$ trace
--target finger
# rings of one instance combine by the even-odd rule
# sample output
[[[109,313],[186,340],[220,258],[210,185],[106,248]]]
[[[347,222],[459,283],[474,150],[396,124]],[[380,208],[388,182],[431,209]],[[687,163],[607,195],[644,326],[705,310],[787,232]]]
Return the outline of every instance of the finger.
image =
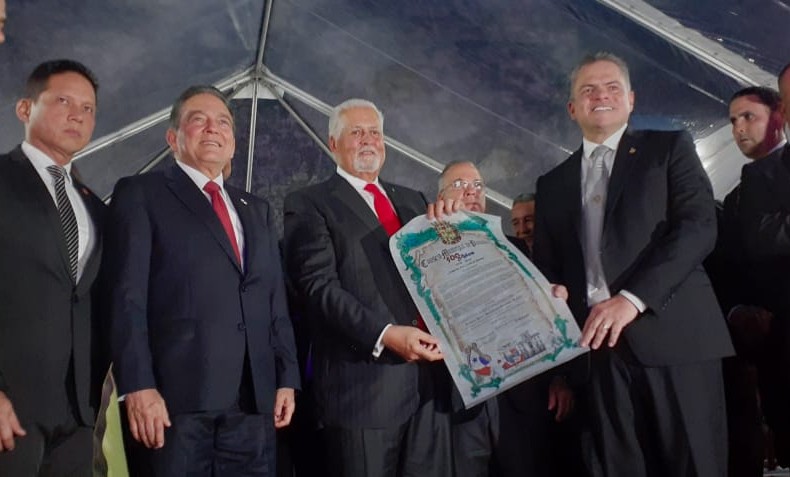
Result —
[[[145,417],[144,422],[143,431],[145,445],[149,448],[153,448],[155,445],[155,440],[156,436],[154,418],[150,414]]]
[[[139,428],[138,424],[137,419],[130,407],[127,407],[127,415],[129,427],[130,432],[135,441],[141,442],[141,437],[139,432]]]
[[[618,340],[623,328],[619,325],[614,325],[610,330],[608,344],[609,347],[613,347],[617,344]]]
[[[154,428],[155,434],[154,443],[156,448],[162,448],[165,442],[164,427],[164,423],[162,418],[156,418],[154,421]]]
[[[436,217],[435,208],[435,204],[429,204],[426,213],[428,220],[434,220]]]
[[[602,344],[606,338],[610,331],[607,325],[601,325],[597,330],[594,338],[591,345],[591,349],[597,350]]]
[[[10,427],[6,423],[0,422],[0,451],[6,450],[9,451],[14,449],[15,445],[13,434]]]
[[[564,300],[567,301],[568,297],[568,292],[566,287],[562,285],[557,285],[553,284],[552,287],[552,294],[555,298],[559,298]]]
[[[12,412],[9,419],[9,422],[12,433],[18,436],[25,436],[26,432],[19,421],[15,413]]]

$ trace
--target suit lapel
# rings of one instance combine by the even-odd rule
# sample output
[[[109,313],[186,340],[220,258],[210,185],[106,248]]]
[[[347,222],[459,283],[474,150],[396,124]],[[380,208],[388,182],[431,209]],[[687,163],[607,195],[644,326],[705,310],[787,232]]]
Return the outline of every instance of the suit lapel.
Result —
[[[246,270],[249,270],[249,265],[254,263],[254,256],[256,249],[257,238],[255,234],[256,228],[254,223],[255,219],[253,212],[250,207],[248,202],[241,195],[237,190],[227,187],[226,188],[242,225],[244,236],[244,249],[243,254],[244,261],[247,265]]]
[[[633,167],[637,160],[639,152],[638,142],[638,138],[627,129],[621,139],[617,149],[613,166],[608,185],[606,203],[604,215],[604,230],[609,217],[622,194],[625,185]]]
[[[209,230],[219,245],[225,252],[240,272],[242,271],[231,245],[228,237],[219,219],[213,210],[208,200],[189,177],[181,169],[178,165],[173,165],[165,171],[165,175],[168,180],[168,187],[173,193]]]
[[[380,181],[381,186],[385,189],[387,195],[391,202],[400,221],[402,226],[406,225],[415,215],[414,210],[403,202],[403,198],[392,184],[385,183]]]
[[[26,191],[33,196],[35,203],[41,204],[45,222],[48,224],[54,237],[58,237],[57,241],[59,253],[62,259],[63,271],[67,276],[71,278],[71,268],[65,236],[57,207],[51,195],[47,189],[40,176],[30,161],[24,154],[20,147],[16,147],[10,154],[10,159],[17,164],[19,173],[17,179],[20,185],[20,190]]]
[[[336,174],[332,178],[330,183],[331,193],[344,204],[365,224],[368,229],[374,230],[378,228],[386,235],[377,217],[357,191],[343,178]]]
[[[785,208],[790,209],[790,193],[787,192],[786,185],[790,183],[790,143],[784,147],[785,148],[775,153],[782,156],[776,161],[772,161],[777,165],[775,168],[777,177],[770,183],[781,185],[780,190],[777,191],[777,197],[779,197]],[[767,161],[773,158],[767,157],[759,161]]]
[[[570,168],[570,173],[562,175],[566,179],[565,190],[569,193],[568,197],[572,198],[569,203],[570,211],[570,219],[574,228],[574,235],[581,240],[583,228],[582,227],[582,189],[581,184],[582,148],[580,148],[572,154],[567,163]]]
[[[88,218],[92,223],[95,236],[95,243],[91,254],[86,263],[78,284],[78,288],[83,284],[92,284],[98,271],[102,252],[102,227],[104,210],[101,201],[83,184],[72,173],[72,180],[85,206],[88,213]]]

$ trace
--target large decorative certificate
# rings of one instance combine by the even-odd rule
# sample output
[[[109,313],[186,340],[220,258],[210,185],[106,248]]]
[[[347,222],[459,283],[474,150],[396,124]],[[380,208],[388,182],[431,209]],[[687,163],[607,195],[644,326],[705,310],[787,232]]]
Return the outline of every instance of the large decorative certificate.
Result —
[[[390,249],[397,267],[431,334],[440,340],[446,364],[467,408],[479,403],[538,374],[567,361],[588,350],[579,346],[580,331],[565,301],[552,297],[550,284],[536,268],[503,234],[499,217],[471,212],[459,212],[440,221],[429,222],[425,215],[415,218],[390,238]]]

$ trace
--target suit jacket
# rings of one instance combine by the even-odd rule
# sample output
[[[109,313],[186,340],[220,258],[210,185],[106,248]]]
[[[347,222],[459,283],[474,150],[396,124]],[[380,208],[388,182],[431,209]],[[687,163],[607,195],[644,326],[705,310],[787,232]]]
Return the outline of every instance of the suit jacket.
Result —
[[[613,295],[624,289],[639,297],[647,306],[647,310],[626,327],[622,336],[639,362],[646,366],[670,365],[718,358],[732,353],[732,345],[709,281],[702,267],[702,262],[714,246],[716,235],[715,208],[710,184],[688,133],[627,130],[619,143],[608,186],[601,243],[601,260],[610,291]],[[565,284],[569,291],[569,306],[581,326],[588,315],[585,268],[581,242],[582,229],[581,172],[582,151],[581,147],[564,162],[538,180],[534,261],[551,282]]]
[[[759,291],[758,302],[772,311],[782,313],[790,311],[790,298],[787,293],[790,282],[787,271],[790,264],[790,145],[786,145],[783,149],[767,157],[743,166],[742,172],[738,216],[741,223],[741,237],[745,253],[753,271],[758,271],[752,277]]]
[[[415,411],[419,403],[418,378],[421,365],[406,362],[386,349],[377,360],[371,355],[376,342],[385,325],[417,325],[418,312],[401,279],[389,252],[389,238],[374,213],[349,183],[337,174],[326,181],[290,194],[285,199],[285,232],[286,266],[291,280],[313,323],[314,388],[320,420],[327,425],[350,427],[391,427],[406,421]],[[403,224],[425,212],[427,203],[422,194],[406,188],[381,182]]]
[[[93,425],[102,380],[107,370],[107,361],[101,351],[95,300],[95,281],[99,268],[102,241],[101,230],[105,206],[89,189],[74,179],[97,233],[96,245],[87,262],[79,282],[75,284],[71,275],[66,241],[57,207],[41,178],[19,146],[8,154],[0,156],[0,390],[9,396],[24,426],[31,421],[51,424],[63,422],[63,410],[68,406],[66,386],[76,389],[77,417],[84,425]]]
[[[245,240],[245,266],[241,268],[225,232],[210,203],[190,178],[176,164],[163,171],[123,179],[116,185],[108,221],[105,261],[111,294],[111,345],[115,376],[120,394],[155,387],[162,395],[171,414],[227,409],[234,405],[238,397],[246,352],[249,358],[255,401],[258,413],[272,413],[276,387],[299,388],[299,376],[292,328],[287,312],[284,283],[270,207],[264,200],[227,185],[226,189],[242,223]]]

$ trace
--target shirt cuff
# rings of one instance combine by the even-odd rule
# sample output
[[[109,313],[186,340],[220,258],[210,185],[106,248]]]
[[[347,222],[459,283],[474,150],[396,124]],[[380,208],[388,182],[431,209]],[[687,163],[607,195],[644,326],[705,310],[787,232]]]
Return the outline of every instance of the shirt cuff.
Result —
[[[639,313],[643,313],[647,308],[646,304],[639,298],[630,292],[626,290],[620,290],[619,294],[626,298],[630,302],[638,309]]]
[[[372,356],[375,358],[379,358],[384,349],[384,346],[382,342],[384,334],[387,330],[393,324],[387,324],[384,328],[380,334],[372,351]]]

